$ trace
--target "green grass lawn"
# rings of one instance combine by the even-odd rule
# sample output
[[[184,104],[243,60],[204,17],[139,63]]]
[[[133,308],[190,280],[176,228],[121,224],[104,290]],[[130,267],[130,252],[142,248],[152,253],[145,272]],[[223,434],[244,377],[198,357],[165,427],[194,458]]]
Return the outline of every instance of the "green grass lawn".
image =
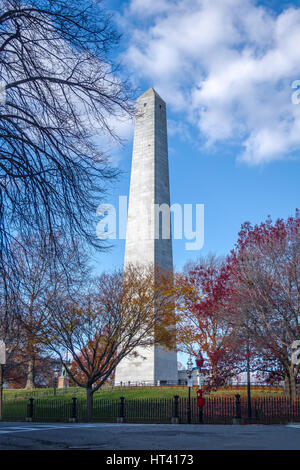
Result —
[[[179,400],[182,417],[186,416],[185,410],[188,394],[187,386],[170,387],[143,387],[102,389],[94,394],[94,420],[109,422],[115,422],[120,408],[120,397],[124,395],[126,406],[126,418],[130,422],[169,422],[173,411],[173,395],[178,395],[183,400]],[[29,397],[34,398],[34,421],[68,421],[72,414],[72,397],[77,396],[77,414],[80,421],[86,420],[86,405],[85,390],[80,388],[58,389],[55,397],[52,389],[18,390],[4,390],[3,419],[10,420],[24,420],[28,414]],[[238,393],[242,396],[242,400],[246,403],[246,388],[237,389],[225,389],[205,394],[207,401],[206,407],[210,407],[210,402],[217,411],[219,407],[229,406],[231,415],[234,411],[235,401],[234,395]],[[282,391],[267,389],[252,389],[252,398],[263,397],[282,397]],[[193,387],[192,393],[194,412],[196,417],[196,393],[197,387]]]
[[[175,394],[183,398],[188,396],[188,390],[187,386],[162,386],[160,387],[132,387],[101,389],[95,393],[94,397],[109,400],[118,400],[122,395],[127,399],[137,399],[172,398]],[[31,397],[42,399],[55,399],[53,389],[42,389],[26,390],[22,389],[4,390],[4,401],[10,400],[17,401],[27,399]],[[56,390],[56,398],[64,398],[70,400],[73,396],[80,397],[85,397],[85,389],[77,387]],[[242,396],[247,395],[247,389],[245,387],[238,389],[221,389],[214,392],[206,393],[207,396],[232,396],[238,393]],[[252,396],[282,396],[282,390],[278,390],[265,387],[260,389],[252,388]],[[197,387],[194,387],[191,394],[195,396]]]

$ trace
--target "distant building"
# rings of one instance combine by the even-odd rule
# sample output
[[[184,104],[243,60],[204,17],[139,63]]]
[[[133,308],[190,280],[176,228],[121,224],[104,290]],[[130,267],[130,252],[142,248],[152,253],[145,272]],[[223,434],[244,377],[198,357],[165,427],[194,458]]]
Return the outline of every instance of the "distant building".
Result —
[[[183,370],[178,370],[178,384],[181,385],[187,384],[188,378],[186,369],[181,369]],[[198,368],[196,367],[194,367],[192,371],[193,386],[194,385],[199,385],[199,381]],[[202,384],[205,384],[205,382],[207,379],[207,370],[203,370],[202,373]]]

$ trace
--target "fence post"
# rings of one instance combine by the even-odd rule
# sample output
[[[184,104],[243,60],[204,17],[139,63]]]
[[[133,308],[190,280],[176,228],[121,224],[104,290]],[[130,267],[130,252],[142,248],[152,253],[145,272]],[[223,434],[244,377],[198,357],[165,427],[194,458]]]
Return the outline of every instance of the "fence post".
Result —
[[[238,394],[235,395],[236,401],[236,415],[234,419],[233,420],[233,424],[241,424],[242,419],[241,418],[241,408],[240,395]]]
[[[120,399],[120,408],[119,417],[117,418],[117,422],[120,423],[125,423],[125,397],[121,396]]]
[[[34,410],[34,398],[30,398],[29,400],[28,411],[26,421],[32,422],[31,421],[33,420]]]
[[[172,418],[171,419],[171,424],[179,424],[179,413],[178,411],[179,397],[180,396],[176,395],[174,397],[174,414]]]
[[[68,420],[71,422],[77,422],[77,399],[76,397],[72,397],[72,417]]]
[[[199,424],[203,424],[203,406],[200,406],[199,409]]]

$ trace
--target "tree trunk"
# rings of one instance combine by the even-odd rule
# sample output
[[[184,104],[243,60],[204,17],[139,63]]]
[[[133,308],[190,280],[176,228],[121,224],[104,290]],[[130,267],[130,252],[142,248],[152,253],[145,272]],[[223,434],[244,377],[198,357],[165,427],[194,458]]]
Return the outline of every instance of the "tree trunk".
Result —
[[[290,368],[290,391],[291,389],[290,397],[292,400],[296,400],[297,396],[296,379],[294,372],[294,366]]]
[[[290,399],[295,400],[296,400],[297,396],[296,376],[295,376],[294,372],[293,367],[291,367],[286,371],[285,382],[285,389],[287,394]]]
[[[212,366],[211,383],[212,389],[217,389],[218,387],[218,369],[216,364],[213,364]]]
[[[287,374],[285,374],[284,381],[284,391],[285,395],[289,396],[290,398],[290,387],[289,378]]]
[[[87,418],[88,422],[91,422],[93,418],[93,390],[91,386],[88,386],[86,389],[87,408]]]
[[[31,358],[28,363],[28,367],[27,380],[26,384],[25,389],[31,389],[35,388],[34,379],[34,358]]]

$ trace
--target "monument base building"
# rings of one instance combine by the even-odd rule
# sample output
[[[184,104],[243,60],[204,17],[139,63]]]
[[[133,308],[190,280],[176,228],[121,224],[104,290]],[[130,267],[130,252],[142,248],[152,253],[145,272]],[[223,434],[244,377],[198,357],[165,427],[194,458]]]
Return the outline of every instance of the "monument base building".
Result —
[[[140,355],[136,357],[129,356],[122,360],[116,370],[114,385],[160,385],[169,384],[178,385],[177,359],[177,355],[176,351],[168,351],[160,346],[155,345],[148,348],[137,348],[136,352]]]

